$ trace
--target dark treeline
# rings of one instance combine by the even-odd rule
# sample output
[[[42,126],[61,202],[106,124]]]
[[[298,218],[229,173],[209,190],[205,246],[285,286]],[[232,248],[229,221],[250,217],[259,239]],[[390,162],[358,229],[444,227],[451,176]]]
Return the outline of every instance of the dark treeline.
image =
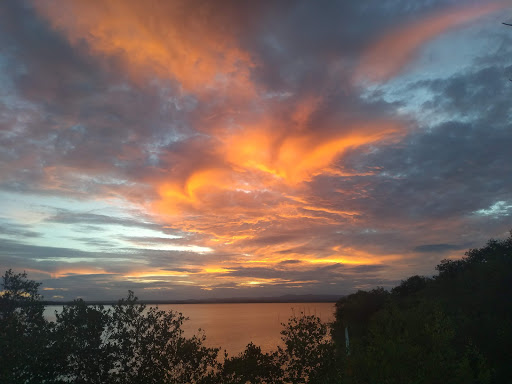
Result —
[[[219,349],[205,347],[203,334],[185,338],[181,326],[186,319],[179,313],[160,311],[140,303],[132,293],[111,308],[88,305],[80,300],[66,306],[53,323],[43,317],[44,304],[38,292],[39,284],[27,279],[26,274],[5,273],[0,301],[0,383],[326,383],[510,383],[512,375],[512,235],[504,241],[491,240],[483,248],[471,250],[460,260],[444,260],[437,266],[438,274],[433,277],[412,276],[389,292],[381,288],[354,293],[337,301],[335,322],[327,326],[314,316],[300,316],[292,318],[282,327],[283,346],[270,353],[263,353],[259,347],[251,343],[244,352],[236,356],[219,358]]]
[[[336,305],[336,320],[332,331],[342,362],[343,360],[343,383],[512,383],[512,231],[511,236],[504,241],[490,240],[484,248],[469,250],[461,260],[443,260],[436,268],[439,274],[431,278],[416,276],[410,277],[389,292],[379,288],[369,292],[359,291],[340,300]],[[350,344],[349,355],[342,347],[345,340],[344,330],[348,326]]]

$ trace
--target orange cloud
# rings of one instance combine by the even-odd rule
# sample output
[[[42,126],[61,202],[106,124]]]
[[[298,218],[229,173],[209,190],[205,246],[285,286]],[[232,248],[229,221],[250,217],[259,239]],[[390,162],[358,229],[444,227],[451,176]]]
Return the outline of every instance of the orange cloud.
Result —
[[[268,117],[262,123],[247,127],[218,139],[218,148],[214,149],[215,154],[209,167],[202,163],[184,174],[173,174],[172,170],[150,181],[160,196],[149,208],[163,220],[190,232],[204,234],[208,240],[202,245],[218,249],[220,245],[244,244],[247,239],[257,238],[268,226],[277,225],[300,231],[305,227],[331,225],[352,219],[359,214],[351,210],[344,210],[330,202],[324,203],[316,201],[310,194],[308,183],[317,175],[333,173],[332,164],[342,157],[346,150],[389,139],[401,134],[403,130],[399,122],[381,121],[362,123],[357,126],[342,127],[337,131],[323,133],[309,130],[283,130],[278,128],[286,124]],[[254,253],[255,246],[240,249],[241,253]],[[277,245],[273,245],[271,249],[276,250]]]
[[[191,208],[198,208],[202,198],[205,194],[211,194],[213,191],[222,190],[230,187],[230,175],[224,169],[200,169],[192,172],[190,176],[186,179],[184,183],[178,182],[164,182],[157,187],[161,200],[156,206],[157,211],[163,211],[169,214],[179,214],[181,211],[180,207]]]
[[[218,2],[88,1],[36,2],[37,10],[76,47],[86,45],[92,55],[117,59],[124,70],[137,81],[155,77],[176,80],[185,91],[198,96],[216,94],[201,101],[208,101],[208,106],[189,117],[191,129],[202,134],[161,151],[159,161],[167,166],[142,176],[139,181],[157,196],[141,197],[145,191],[134,193],[129,185],[122,192],[128,200],[151,200],[147,207],[160,221],[180,230],[197,235],[197,245],[214,249],[211,255],[201,255],[200,268],[190,265],[190,270],[153,269],[132,271],[123,277],[149,282],[169,279],[180,284],[199,284],[208,290],[212,284],[212,276],[234,285],[249,286],[296,283],[282,278],[239,277],[230,274],[236,266],[253,263],[263,267],[275,267],[278,263],[292,258],[308,265],[380,263],[369,254],[343,253],[329,245],[319,252],[314,237],[347,222],[356,220],[359,212],[345,208],[338,202],[319,199],[312,191],[310,184],[319,175],[343,174],[336,165],[349,150],[375,144],[401,136],[405,130],[400,121],[386,120],[371,120],[348,123],[337,116],[317,119],[326,100],[312,91],[305,96],[296,95],[285,101],[267,100],[256,92],[257,86],[251,82],[249,74],[253,66],[252,57],[240,48],[236,34],[226,26],[232,21],[223,18]],[[59,169],[47,169],[48,176],[55,175],[53,183],[60,186]],[[58,271],[62,277],[71,271]],[[134,154],[126,153],[127,159],[133,158]],[[200,9],[193,9],[200,2]]]
[[[301,233],[311,233],[357,219],[359,212],[347,209],[333,201],[321,201],[312,193],[310,183],[317,176],[324,174],[330,175],[340,173],[336,165],[348,150],[395,139],[405,132],[402,122],[391,120],[364,121],[350,124],[328,120],[320,126],[315,126],[314,115],[320,110],[322,99],[307,96],[291,105],[279,106],[262,105],[261,114],[229,128],[214,125],[209,131],[215,133],[215,140],[208,140],[207,146],[198,146],[195,142],[181,148],[179,156],[170,156],[169,162],[173,166],[166,172],[147,180],[158,192],[158,197],[149,208],[163,221],[183,230],[201,235],[201,246],[206,246],[218,252],[233,255],[231,261],[273,263],[292,257],[301,260],[305,258],[316,259],[318,255],[288,252],[292,248],[307,247],[312,235],[297,239],[287,239],[269,244],[259,240],[274,230]],[[203,157],[207,159],[202,161],[189,160]],[[229,263],[221,268],[229,268]]]
[[[66,2],[34,2],[39,13],[49,20],[54,28],[64,33],[70,42],[75,45],[86,43],[92,53],[101,56],[110,56],[120,58],[125,69],[136,79],[155,76],[177,80],[185,90],[202,93],[214,87],[216,92],[227,87],[230,92],[234,92],[233,86],[238,84],[237,89],[244,94],[250,89],[247,77],[251,62],[249,55],[238,47],[234,36],[226,25],[229,17],[219,11],[216,2],[144,1],[113,1],[77,0]]]
[[[274,176],[281,179],[290,184],[297,184],[309,180],[314,176],[323,172],[331,163],[348,149],[380,141],[403,130],[399,123],[390,121],[363,123],[353,127],[341,127],[340,132],[333,132],[329,135],[323,135],[318,131],[311,130],[298,132],[293,130],[280,132],[280,126],[285,123],[269,121],[257,126],[249,127],[225,139],[221,151],[226,154],[226,161],[230,163],[235,167],[242,167],[244,171],[260,171]]]
[[[364,81],[379,82],[388,80],[398,74],[414,57],[418,49],[424,44],[443,33],[486,15],[510,6],[510,2],[506,1],[484,2],[471,6],[459,6],[438,12],[414,22],[394,29],[369,47],[360,60],[355,76],[356,81]]]

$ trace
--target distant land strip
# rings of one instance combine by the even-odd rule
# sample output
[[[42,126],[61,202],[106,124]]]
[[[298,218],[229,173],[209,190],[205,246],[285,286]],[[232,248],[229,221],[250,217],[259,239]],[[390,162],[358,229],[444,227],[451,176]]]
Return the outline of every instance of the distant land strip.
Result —
[[[317,295],[310,294],[306,295],[286,295],[275,297],[258,297],[254,298],[246,297],[222,298],[197,299],[179,300],[139,300],[139,303],[151,305],[170,304],[211,304],[234,303],[291,303],[324,302],[330,302],[334,303],[340,299],[343,295]],[[91,305],[111,305],[118,304],[118,300],[108,300],[106,301],[85,301],[86,304]],[[71,301],[50,301],[44,300],[44,305],[68,305],[74,303]]]

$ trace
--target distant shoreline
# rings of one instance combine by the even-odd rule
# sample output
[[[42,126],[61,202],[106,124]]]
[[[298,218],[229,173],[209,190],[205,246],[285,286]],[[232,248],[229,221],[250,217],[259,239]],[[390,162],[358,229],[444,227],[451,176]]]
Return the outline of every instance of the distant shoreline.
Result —
[[[276,297],[249,298],[245,297],[237,298],[200,299],[176,300],[138,300],[138,303],[149,305],[180,304],[220,304],[267,303],[334,303],[344,296],[341,295],[286,295],[288,296]],[[86,299],[85,303],[89,305],[113,305],[118,304],[118,300],[112,300],[98,301],[94,300],[88,301]],[[43,300],[44,305],[68,305],[73,303],[73,301],[55,301]]]

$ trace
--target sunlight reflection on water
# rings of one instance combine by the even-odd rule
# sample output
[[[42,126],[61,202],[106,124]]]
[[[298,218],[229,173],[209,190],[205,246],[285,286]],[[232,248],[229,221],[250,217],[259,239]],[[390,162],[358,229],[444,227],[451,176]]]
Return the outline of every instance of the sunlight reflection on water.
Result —
[[[183,324],[185,335],[191,336],[201,328],[206,334],[206,345],[210,347],[221,347],[221,355],[225,348],[230,355],[237,354],[245,349],[246,345],[251,341],[262,348],[263,352],[269,352],[281,344],[280,333],[283,327],[280,323],[285,323],[293,314],[298,315],[302,312],[307,315],[316,315],[324,322],[334,321],[334,303],[227,303],[223,304],[165,304],[157,306],[163,310],[173,310],[181,313],[190,319]],[[45,317],[49,320],[55,321],[55,310],[60,312],[63,306],[48,306],[45,310]]]

